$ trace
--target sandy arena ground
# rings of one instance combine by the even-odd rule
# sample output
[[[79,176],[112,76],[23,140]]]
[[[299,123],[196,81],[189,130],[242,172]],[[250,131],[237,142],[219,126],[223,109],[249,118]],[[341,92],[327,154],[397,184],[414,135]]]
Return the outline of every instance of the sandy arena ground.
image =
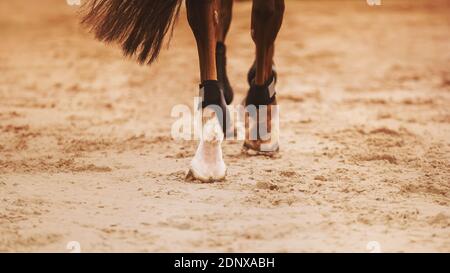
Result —
[[[64,0],[0,1],[0,251],[67,252],[66,246],[69,241],[79,241],[82,252],[103,251],[173,252],[178,251],[276,252],[333,251],[369,252],[368,243],[376,240],[383,252],[450,252],[450,1],[383,1],[381,7],[369,7],[365,1],[288,1],[285,22],[278,41],[276,60],[279,72],[279,101],[281,105],[281,130],[282,152],[280,158],[248,157],[240,153],[242,142],[234,141],[223,144],[225,159],[229,167],[227,182],[212,184],[186,183],[183,178],[197,142],[171,140],[172,107],[178,103],[192,106],[199,79],[195,45],[183,12],[170,47],[153,67],[142,67],[122,57],[119,49],[113,46],[105,47],[79,26],[76,15],[77,8],[68,6]],[[229,39],[229,73],[237,93],[236,103],[241,101],[247,89],[245,75],[253,59],[253,45],[249,36],[250,3],[237,3]]]

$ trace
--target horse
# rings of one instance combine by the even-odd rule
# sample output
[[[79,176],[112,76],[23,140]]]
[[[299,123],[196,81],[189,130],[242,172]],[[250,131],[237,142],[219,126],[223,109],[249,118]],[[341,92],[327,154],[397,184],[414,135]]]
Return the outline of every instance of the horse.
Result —
[[[232,19],[233,0],[185,0],[187,19],[196,41],[200,70],[200,92],[201,102],[199,106],[203,113],[203,133],[186,178],[205,182],[213,182],[225,180],[227,168],[223,158],[221,146],[224,139],[232,129],[227,106],[232,103],[234,96],[233,88],[227,75],[227,66],[226,39]],[[89,0],[84,4],[81,22],[93,32],[98,40],[121,45],[124,55],[134,57],[141,64],[151,64],[157,59],[167,34],[170,39],[179,16],[183,0]],[[251,36],[256,48],[254,62],[247,74],[249,88],[243,103],[245,107],[266,108],[270,112],[274,112],[277,106],[276,91],[277,74],[274,66],[275,41],[282,25],[285,8],[284,0],[253,0],[251,16]],[[243,151],[252,155],[272,155],[279,152],[279,147],[277,133],[271,124],[271,116],[264,118],[260,112],[255,115],[245,115],[246,129]],[[266,126],[267,135],[260,134],[259,127]]]

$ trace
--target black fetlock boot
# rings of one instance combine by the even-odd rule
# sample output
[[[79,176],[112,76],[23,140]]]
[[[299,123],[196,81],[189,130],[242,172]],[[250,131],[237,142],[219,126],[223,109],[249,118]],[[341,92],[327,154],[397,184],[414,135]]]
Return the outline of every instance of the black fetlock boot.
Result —
[[[226,104],[230,105],[233,101],[234,93],[229,81],[227,74],[226,68],[227,64],[226,53],[226,47],[224,43],[218,42],[216,46],[216,60],[217,74],[218,80],[224,92],[224,96],[226,103]]]
[[[228,110],[226,101],[224,96],[224,92],[219,82],[215,80],[208,80],[200,84],[200,96],[202,99],[201,106],[202,110],[209,106],[213,106],[220,124],[223,130],[225,138],[230,131],[231,124],[230,119],[230,114]],[[218,113],[219,110],[222,113]]]
[[[248,84],[251,85],[256,76],[256,62],[254,62],[248,72],[247,77]],[[275,65],[273,65],[272,68],[272,75],[274,78],[275,85],[277,82],[277,72],[275,68]]]
[[[275,89],[276,81],[276,74],[272,74],[274,75],[263,85],[256,85],[253,79],[250,85],[250,88],[247,94],[245,101],[245,106],[251,105],[255,105],[257,107],[261,105],[271,105],[276,104],[276,93]]]

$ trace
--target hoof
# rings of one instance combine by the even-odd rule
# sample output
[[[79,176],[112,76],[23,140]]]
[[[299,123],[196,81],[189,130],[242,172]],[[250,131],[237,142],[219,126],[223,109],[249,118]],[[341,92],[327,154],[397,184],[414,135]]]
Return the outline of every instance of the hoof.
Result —
[[[209,183],[220,182],[225,181],[226,173],[225,173],[221,176],[214,176],[200,175],[198,174],[191,168],[188,172],[185,178],[185,181],[188,182],[194,182]]]
[[[259,141],[254,141],[246,140],[242,148],[242,153],[249,156],[264,156],[274,158],[279,158],[280,156],[280,149],[277,143],[274,146],[267,149],[261,149],[261,142]]]
[[[217,182],[225,180],[227,168],[222,158],[221,152],[213,147],[205,148],[206,145],[202,143],[199,147],[198,151],[196,155],[191,162],[190,168],[186,176],[186,181],[193,181],[197,180],[206,183],[210,183]],[[219,143],[215,143],[219,145]]]
[[[205,183],[209,183],[221,181],[225,179],[227,169],[223,159],[221,146],[224,136],[221,128],[216,119],[212,118],[204,126],[201,140],[194,157],[191,162],[190,169],[186,177],[186,181],[193,181],[198,180]]]

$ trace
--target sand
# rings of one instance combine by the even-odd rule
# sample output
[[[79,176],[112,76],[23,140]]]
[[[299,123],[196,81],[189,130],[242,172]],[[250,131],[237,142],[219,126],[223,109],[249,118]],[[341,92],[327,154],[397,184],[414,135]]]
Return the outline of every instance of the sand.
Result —
[[[277,44],[276,62],[279,74],[278,88],[281,116],[281,153],[279,158],[251,157],[241,154],[242,141],[228,141],[223,145],[225,160],[229,167],[227,180],[219,184],[185,183],[184,175],[197,146],[197,141],[176,141],[171,138],[172,106],[180,104],[192,105],[199,78],[195,45],[183,11],[169,49],[163,52],[157,64],[149,68],[123,58],[118,47],[102,45],[77,24],[77,8],[55,0],[30,1],[18,0],[0,2],[0,252],[68,252],[67,243],[78,242],[82,252],[175,252],[179,251],[272,252],[416,252],[450,252],[450,1],[383,1],[380,7],[370,7],[363,1],[288,1],[285,22]],[[235,104],[241,101],[247,89],[246,73],[253,60],[253,47],[249,33],[251,4],[238,2],[229,38],[229,74],[236,92]]]

